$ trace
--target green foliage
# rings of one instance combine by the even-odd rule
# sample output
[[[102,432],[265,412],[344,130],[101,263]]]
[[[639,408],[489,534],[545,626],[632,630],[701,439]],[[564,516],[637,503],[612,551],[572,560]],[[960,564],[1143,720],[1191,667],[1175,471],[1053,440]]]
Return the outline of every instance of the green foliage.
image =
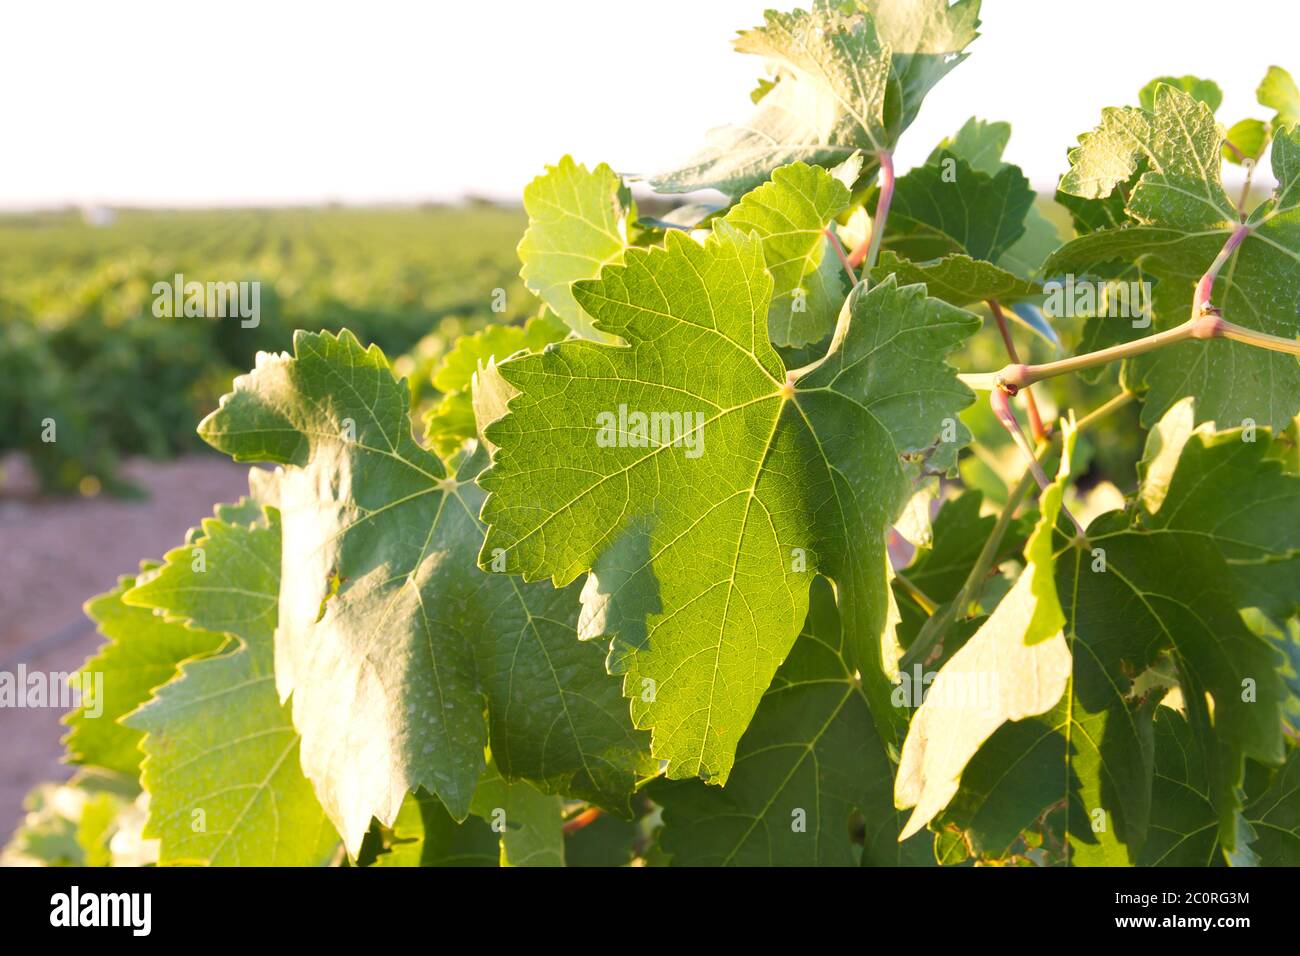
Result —
[[[374,334],[322,331],[326,309],[256,361],[198,427],[203,440],[237,460],[277,466],[252,472],[250,497],[207,518],[179,547],[87,606],[109,642],[86,666],[108,689],[70,716],[69,754],[86,775],[36,794],[5,859],[53,864],[126,862],[390,866],[775,865],[1295,865],[1300,862],[1300,606],[1300,460],[1296,455],[1300,136],[1294,83],[1273,67],[1258,94],[1274,118],[1220,126],[1218,85],[1196,77],[1161,77],[1079,139],[1054,202],[1034,196],[1025,174],[1002,159],[1011,127],[973,118],[894,181],[891,153],[934,84],[962,60],[978,24],[973,0],[815,0],[811,11],[774,12],[736,43],[768,64],[747,123],[717,129],[691,161],[652,180],[664,192],[720,187],[728,202],[640,216],[620,175],[563,159],[526,188],[521,280],[542,299],[486,328],[423,325],[416,352],[391,365]],[[1153,280],[1152,327],[1117,327],[1101,307],[1042,320],[1046,280]],[[1221,166],[1267,153],[1279,188],[1252,208],[1228,195]],[[1029,328],[981,329],[982,301],[1013,302]],[[1143,339],[1181,326],[1196,300],[1201,339]],[[1024,380],[1048,428],[1017,426]],[[1066,375],[1118,355],[1123,374]],[[1034,493],[1027,458],[1056,477]],[[1062,363],[1057,352],[1116,351]],[[978,405],[969,385],[998,390]]]

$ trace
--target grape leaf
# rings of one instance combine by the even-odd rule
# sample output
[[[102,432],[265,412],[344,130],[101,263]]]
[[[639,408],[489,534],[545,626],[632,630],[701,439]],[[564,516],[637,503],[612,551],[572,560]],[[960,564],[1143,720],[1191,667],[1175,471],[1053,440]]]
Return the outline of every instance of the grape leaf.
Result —
[[[1197,101],[1206,104],[1211,112],[1216,112],[1222,102],[1223,94],[1221,88],[1214,81],[1190,75],[1179,77],[1165,76],[1154,79],[1145,85],[1139,92],[1140,107],[1148,112],[1154,112],[1156,91],[1161,84],[1166,84],[1187,94]]]
[[[973,258],[994,262],[1024,233],[1024,218],[1034,199],[1034,192],[1018,167],[1005,165],[993,175],[977,171],[962,157],[943,151],[937,164],[916,167],[898,179],[890,212],[888,247],[909,256],[919,247],[928,250],[942,244],[945,251],[961,251]]]
[[[228,641],[227,635],[168,623],[148,609],[129,606],[121,599],[137,582],[153,575],[156,565],[143,563],[140,577],[121,577],[115,588],[86,602],[85,610],[108,642],[86,661],[78,675],[78,687],[94,686],[95,679],[102,680],[101,700],[83,704],[63,718],[70,730],[63,740],[71,763],[97,766],[135,777],[143,755],[139,749],[142,733],[119,722],[148,699],[152,691],[175,677],[181,661],[215,652]]]
[[[799,346],[824,340],[832,331],[846,292],[845,274],[824,233],[833,218],[849,206],[850,192],[842,181],[819,167],[797,163],[774,170],[770,181],[746,194],[726,215],[726,221],[743,232],[754,232],[762,241],[766,265],[775,283],[768,315],[768,329],[773,344],[780,346]],[[855,162],[844,172],[851,184],[859,164]]]
[[[546,316],[531,319],[523,326],[491,324],[479,332],[459,337],[433,376],[433,383],[444,395],[425,417],[426,440],[444,460],[449,459],[477,434],[471,391],[471,382],[480,362],[486,363],[495,358],[503,359],[520,350],[538,351],[549,343],[562,340],[568,330],[548,312]]]
[[[946,137],[931,153],[926,165],[939,165],[945,153],[964,160],[974,171],[993,177],[1010,166],[1001,157],[1009,141],[1011,128],[1009,123],[985,121],[972,117],[951,137]],[[1051,206],[1050,200],[1037,200],[1026,210],[1023,222],[1024,232],[994,262],[999,268],[1021,279],[1028,279],[1037,274],[1046,258],[1061,244],[1057,229],[1039,209],[1038,202]],[[1008,298],[996,295],[972,298],[965,301],[974,301],[978,298]]]
[[[512,783],[503,778],[493,762],[489,762],[486,771],[480,778],[471,806],[471,812],[487,821],[500,835],[500,866],[565,866],[561,797],[543,794],[525,782]]]
[[[971,116],[952,137],[946,137],[936,146],[926,161],[926,165],[938,166],[945,153],[961,158],[974,170],[989,176],[995,176],[1006,165],[1001,158],[1010,139],[1011,127],[1009,123],[1001,121],[986,121]]]
[[[1155,773],[1150,836],[1140,859],[1143,866],[1212,866],[1224,849],[1218,839],[1218,818],[1211,795],[1205,758],[1188,721],[1171,708],[1161,707],[1155,721]],[[1300,750],[1292,747],[1281,770],[1271,774],[1258,764],[1251,764],[1246,779],[1246,801],[1239,818],[1239,845],[1243,836],[1249,834],[1249,852],[1261,866],[1295,866],[1300,863]]]
[[[569,327],[588,338],[595,334],[589,318],[573,298],[571,287],[574,281],[596,276],[604,265],[619,261],[628,243],[627,225],[629,217],[636,218],[631,198],[616,172],[603,163],[592,172],[567,155],[524,188],[523,201],[530,225],[517,248],[522,265],[521,278]]]
[[[1250,118],[1236,122],[1227,132],[1223,155],[1224,159],[1239,165],[1257,161],[1262,154],[1269,140],[1269,127],[1262,121]]]
[[[808,618],[803,631],[764,696],[740,744],[730,779],[721,789],[695,780],[659,781],[648,792],[664,808],[660,844],[676,866],[736,865],[856,865],[860,853],[864,863],[887,864],[933,862],[925,837],[898,846],[899,817],[890,798],[891,765],[874,726],[868,702],[845,657],[844,640],[832,590],[825,578],[812,583]],[[854,846],[849,820],[856,810],[865,828],[865,849]]]
[[[956,253],[926,262],[915,262],[902,258],[890,249],[883,249],[872,273],[873,281],[880,281],[892,273],[900,284],[924,283],[930,295],[958,306],[989,299],[1011,302],[1040,295],[1042,290],[1039,286],[991,263]]]
[[[1257,102],[1276,111],[1273,121],[1274,130],[1294,127],[1300,120],[1300,90],[1288,72],[1277,66],[1270,66],[1264,79],[1257,88]]]
[[[629,250],[625,263],[574,289],[600,330],[625,338],[627,349],[572,341],[500,364],[499,372],[516,391],[508,414],[485,430],[498,452],[480,483],[490,494],[481,514],[490,527],[480,561],[503,555],[507,569],[533,580],[549,575],[560,586],[589,570],[581,635],[612,639],[609,668],[623,676],[637,726],[653,727],[652,751],[673,779],[698,775],[725,783],[741,735],[806,616],[808,585],[817,571],[836,579],[853,657],[881,704],[877,719],[891,725],[880,647],[887,610],[884,535],[911,493],[901,457],[935,445],[943,421],[972,399],[942,357],[973,332],[975,317],[890,281],[851,293],[840,329],[824,362],[791,377],[766,338],[772,283],[759,240],[720,222],[703,245],[671,232],[663,249]],[[647,412],[656,415],[653,441]]]
[[[195,626],[232,635],[237,639],[219,654],[183,663],[180,676],[155,692],[151,700],[125,719],[128,727],[144,732],[142,782],[151,799],[145,835],[160,839],[160,862],[217,865],[319,865],[329,862],[339,841],[299,766],[299,739],[288,712],[275,694],[273,666],[281,556],[278,514],[271,508],[258,523],[238,524],[207,518],[191,543],[169,552],[157,574],[128,592],[123,599],[132,606],[151,609],[176,626]]]
[[[1300,476],[1284,473],[1281,462],[1269,458],[1271,435],[1234,429],[1217,432],[1205,424],[1196,429],[1191,400],[1184,400],[1173,407],[1149,433],[1144,457],[1140,463],[1142,526],[1165,531],[1200,536],[1212,542],[1229,566],[1238,608],[1260,607],[1280,622],[1300,611]]]
[[[675,193],[715,187],[735,199],[766,180],[775,168],[795,162],[834,167],[860,149],[867,156],[863,176],[875,174],[878,153],[891,149],[913,118],[927,91],[963,58],[961,51],[976,37],[979,3],[965,0],[951,6],[944,0],[904,3],[897,0],[863,0],[856,5],[832,0],[814,0],[811,11],[766,12],[764,25],[741,33],[734,46],[739,52],[761,55],[779,78],[756,102],[756,111],[746,122],[711,130],[702,149],[682,166],[650,178],[657,191]]]
[[[1070,470],[1070,452],[1076,435],[1068,424],[1058,477],[1043,492],[1040,499],[1040,518],[1025,547],[1026,566],[1016,583],[977,632],[940,669],[911,722],[903,747],[895,787],[895,803],[901,808],[915,808],[901,835],[907,837],[921,830],[956,794],[963,769],[982,744],[1004,723],[1038,715],[1052,708],[1063,696],[1071,671],[1071,659],[1062,630],[1065,620],[1056,592],[1052,532],[1061,511],[1062,499]]]
[[[897,181],[882,257],[871,273],[875,282],[896,271],[901,282],[924,281],[930,294],[957,305],[993,298],[1006,301],[1035,296],[1041,291],[1038,286],[997,265],[1025,234],[1025,222],[1034,200],[1034,193],[1018,168],[1003,163],[994,175],[976,170],[961,156],[942,150],[936,163],[914,168]]]
[[[1127,200],[1126,214],[1137,222],[1125,228],[1100,230],[1073,240],[1052,256],[1044,270],[1055,275],[1104,271],[1109,262],[1138,262],[1156,281],[1154,296],[1157,329],[1176,325],[1189,315],[1195,285],[1239,223],[1238,214],[1222,187],[1219,153],[1224,136],[1208,107],[1166,84],[1155,91],[1154,112],[1131,108],[1104,110],[1101,126],[1081,137],[1059,189],[1088,200],[1110,196],[1116,186],[1137,179]],[[1142,421],[1149,426],[1184,395],[1195,395],[1197,420],[1214,420],[1223,427],[1251,421],[1282,429],[1300,409],[1300,365],[1295,357],[1217,338],[1208,342],[1185,342],[1138,358],[1136,366],[1149,390]],[[1281,134],[1273,143],[1273,170],[1280,183],[1278,192],[1249,216],[1250,232],[1222,269],[1215,291],[1215,301],[1229,321],[1292,339],[1300,329],[1296,303],[1300,296],[1294,264],[1300,253],[1300,134]]]
[[[473,815],[459,824],[437,798],[421,789],[407,795],[387,834],[388,845],[376,852],[373,860],[365,861],[365,865],[385,867],[496,867],[499,861],[499,840],[485,820]]]
[[[294,723],[302,735],[302,766],[354,855],[373,817],[391,825],[406,793],[419,785],[440,798],[456,819],[468,814],[490,728],[493,750],[503,775],[624,809],[645,757],[616,683],[604,673],[599,649],[574,640],[578,590],[558,592],[545,585],[523,586],[505,574],[481,573],[473,563],[483,533],[477,519],[481,494],[474,482],[486,455],[466,458],[454,477],[410,436],[406,391],[376,346],[366,350],[347,333],[295,334],[295,355],[264,355],[199,429],[206,441],[240,460],[269,461],[287,465],[281,487],[285,553],[294,555],[281,583],[275,673],[282,699],[292,694]]]

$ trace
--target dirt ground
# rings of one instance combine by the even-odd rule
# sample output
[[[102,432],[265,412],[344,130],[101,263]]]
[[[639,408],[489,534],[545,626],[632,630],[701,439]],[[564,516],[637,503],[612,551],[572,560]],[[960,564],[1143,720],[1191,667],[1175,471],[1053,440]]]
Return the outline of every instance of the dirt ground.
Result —
[[[120,575],[135,572],[141,559],[156,559],[183,541],[186,530],[211,513],[213,503],[234,501],[247,490],[247,468],[216,456],[196,455],[165,463],[140,461],[128,463],[123,473],[148,493],[146,498],[136,500],[107,497],[57,499],[35,495],[21,462],[5,461],[6,485],[0,488],[0,671],[13,671],[23,663],[28,671],[57,672],[76,670],[102,641],[80,608],[86,599],[112,587]],[[20,820],[22,796],[39,781],[65,779],[74,769],[61,763],[62,713],[55,709],[0,708],[0,846]]]

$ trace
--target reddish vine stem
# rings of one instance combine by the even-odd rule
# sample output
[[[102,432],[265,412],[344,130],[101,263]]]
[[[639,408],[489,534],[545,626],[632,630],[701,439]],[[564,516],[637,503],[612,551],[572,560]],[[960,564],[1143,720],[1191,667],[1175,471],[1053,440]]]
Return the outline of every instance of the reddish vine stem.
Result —
[[[858,278],[852,264],[833,228],[827,227],[824,231],[850,280],[852,286],[857,284]]]
[[[1004,313],[997,299],[990,299],[986,301],[994,317],[1009,358],[1012,363],[1019,364],[1020,360]],[[1027,387],[1024,391],[1027,412],[1029,419],[1032,433],[1036,441],[1043,441],[1048,435],[1043,423],[1032,391]]]
[[[589,807],[562,824],[562,832],[567,836],[584,828],[592,823],[601,816],[603,811],[598,807]]]
[[[1046,489],[1050,483],[1039,461],[1037,452],[1024,433],[1010,406],[1009,398],[1014,392],[999,386],[991,392],[990,403],[996,416],[1027,460],[1029,469],[1040,489]],[[1085,530],[1077,519],[1062,505],[1061,509],[1070,519],[1081,537],[1085,535]]]
[[[871,269],[875,265],[892,201],[895,183],[895,175],[891,152],[883,149],[878,155],[880,166],[880,189],[875,215],[872,222],[869,236],[853,250],[849,257],[849,263],[854,266],[865,265],[863,276],[869,276]]]
[[[1225,338],[1260,348],[1300,356],[1300,341],[1253,330],[1225,320],[1209,302],[1218,273],[1252,230],[1249,224],[1240,224],[1232,233],[1223,248],[1197,284],[1190,319],[1175,327],[1131,342],[1049,363],[1037,365],[1012,364],[995,373],[962,374],[958,376],[963,383],[976,390],[991,390],[1001,387],[1014,392],[1048,378],[1135,356],[1184,341]]]

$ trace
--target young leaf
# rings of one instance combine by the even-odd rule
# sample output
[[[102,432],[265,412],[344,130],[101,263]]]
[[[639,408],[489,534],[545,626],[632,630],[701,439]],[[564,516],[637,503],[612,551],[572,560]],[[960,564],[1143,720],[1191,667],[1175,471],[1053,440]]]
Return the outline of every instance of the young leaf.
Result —
[[[765,261],[775,283],[768,316],[770,340],[777,346],[800,346],[824,340],[832,331],[847,290],[846,276],[833,250],[829,248],[825,231],[833,218],[849,206],[849,188],[822,168],[798,163],[776,169],[769,182],[751,191],[727,213],[725,220],[742,232],[755,233],[762,240]],[[856,162],[848,172],[849,183],[855,178]]]
[[[698,775],[722,783],[730,770],[736,745],[807,614],[808,584],[818,570],[836,580],[848,632],[849,653],[882,703],[877,719],[890,724],[879,642],[886,622],[885,533],[911,493],[900,456],[936,445],[944,421],[972,399],[942,357],[973,332],[975,317],[888,280],[870,290],[855,288],[842,313],[846,322],[823,363],[790,376],[767,339],[767,316],[772,287],[760,241],[719,222],[703,246],[677,233],[668,234],[666,248],[628,251],[625,265],[604,270],[599,281],[579,283],[574,293],[602,330],[628,341],[626,349],[572,341],[500,364],[500,374],[520,393],[485,435],[499,449],[481,484],[490,494],[482,514],[489,527],[481,562],[504,554],[506,567],[530,580],[550,576],[561,587],[588,570],[582,635],[612,638],[610,668],[623,676],[637,726],[654,728],[652,750],[674,779]]]
[[[632,201],[616,172],[603,163],[592,172],[567,155],[526,187],[523,200],[530,224],[517,249],[522,265],[521,278],[568,326],[581,335],[591,337],[595,334],[588,317],[574,300],[570,287],[575,280],[596,277],[604,265],[619,261],[627,244],[627,223]]]
[[[695,780],[662,781],[651,786],[650,794],[664,809],[660,844],[676,866],[856,865],[862,853],[862,862],[879,865],[932,862],[928,840],[923,837],[898,846],[899,816],[890,799],[891,765],[874,726],[868,702],[845,657],[844,642],[833,592],[825,578],[812,583],[808,618],[803,631],[766,692],[738,748],[735,766],[726,785],[719,789]],[[854,846],[849,819],[856,810],[865,829],[865,848]]]
[[[455,818],[465,818],[481,771],[488,729],[502,774],[623,809],[643,765],[642,748],[615,682],[605,675],[599,650],[574,639],[578,591],[522,586],[507,575],[479,572],[473,560],[483,535],[477,517],[481,495],[474,482],[486,455],[465,459],[454,477],[410,436],[406,391],[377,347],[366,350],[346,332],[295,335],[295,355],[263,356],[199,429],[206,441],[240,460],[273,461],[287,466],[281,488],[285,553],[294,555],[281,584],[275,672],[282,699],[292,694],[294,723],[302,735],[303,767],[354,855],[373,817],[391,825],[406,793],[419,785],[439,797]]]
[[[1214,81],[1200,78],[1192,75],[1185,75],[1181,77],[1164,76],[1153,79],[1139,91],[1139,101],[1141,108],[1149,112],[1154,112],[1156,91],[1162,83],[1180,90],[1189,95],[1195,100],[1208,106],[1211,112],[1216,112],[1222,101],[1223,96],[1221,88]]]
[[[125,719],[128,727],[144,732],[142,782],[151,799],[145,835],[160,839],[160,862],[217,865],[306,866],[329,862],[338,840],[299,765],[299,736],[275,692],[273,666],[281,558],[279,516],[272,508],[259,523],[244,525],[207,518],[192,544],[171,551],[158,574],[126,594],[124,600],[134,606],[153,609],[178,626],[194,626],[232,634],[237,640],[221,654],[182,664],[180,677],[158,690],[150,701]],[[195,565],[194,549],[202,548],[204,564]]]
[[[1072,241],[1052,256],[1044,270],[1055,275],[1103,270],[1108,263],[1142,261],[1143,270],[1157,279],[1154,295],[1157,329],[1179,324],[1189,316],[1195,286],[1239,224],[1239,216],[1221,183],[1219,154],[1224,136],[1208,107],[1166,84],[1155,91],[1154,112],[1137,109],[1106,110],[1100,127],[1080,138],[1080,146],[1071,152],[1071,170],[1061,182],[1060,190],[1086,199],[1110,196],[1116,187],[1137,177],[1125,209],[1136,225],[1098,231]],[[1249,420],[1263,426],[1285,427],[1300,409],[1300,365],[1295,357],[1225,340],[1181,343],[1137,360],[1141,375],[1150,390],[1143,414],[1143,423],[1152,424],[1183,396],[1196,396],[1196,418],[1230,426]],[[1300,253],[1300,133],[1279,135],[1273,146],[1273,170],[1280,183],[1276,196],[1256,209],[1248,219],[1249,233],[1220,272],[1214,299],[1227,319],[1255,329],[1292,339],[1300,330],[1300,285],[1293,262]]]
[[[1274,130],[1283,130],[1293,128],[1300,119],[1300,90],[1288,72],[1277,66],[1270,66],[1264,79],[1257,89],[1257,101],[1262,105],[1276,111],[1273,121]]]
[[[486,363],[493,359],[504,359],[519,350],[538,351],[546,345],[564,338],[568,330],[549,313],[544,317],[532,318],[523,326],[491,325],[472,335],[461,336],[445,357],[433,377],[433,385],[443,393],[442,399],[425,417],[426,439],[444,460],[449,459],[477,434],[472,403],[471,382],[480,362]]]
[[[1025,234],[1025,222],[1035,195],[1018,167],[1002,164],[994,175],[973,169],[966,159],[943,150],[935,163],[915,168],[897,181],[883,256],[871,274],[877,282],[892,271],[899,271],[899,281],[924,281],[930,294],[958,305],[994,298],[1006,301],[1038,295],[1040,288],[997,265]]]
[[[994,262],[1024,233],[1024,217],[1034,201],[1034,192],[1018,167],[1005,165],[994,175],[976,171],[964,158],[943,151],[937,163],[914,168],[897,181],[889,223],[892,234],[887,246],[909,256],[919,241],[929,245],[940,241],[951,251],[963,252],[973,258]]]

